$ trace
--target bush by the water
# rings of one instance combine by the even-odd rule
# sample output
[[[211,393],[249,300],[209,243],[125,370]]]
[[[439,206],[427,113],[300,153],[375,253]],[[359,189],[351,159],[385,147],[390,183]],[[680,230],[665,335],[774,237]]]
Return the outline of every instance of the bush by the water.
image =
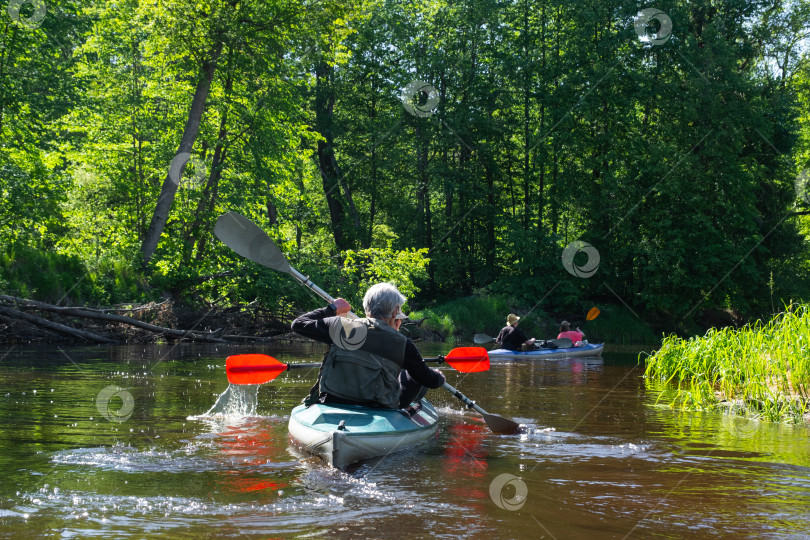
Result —
[[[727,328],[708,331],[705,336],[686,340],[673,336],[665,337],[660,350],[646,360],[646,375],[654,385],[662,382],[675,384],[674,390],[664,389],[661,396],[671,398],[673,406],[689,409],[726,409],[731,413],[772,421],[806,421],[810,415],[810,305],[793,305],[767,323],[758,322],[739,329]]]

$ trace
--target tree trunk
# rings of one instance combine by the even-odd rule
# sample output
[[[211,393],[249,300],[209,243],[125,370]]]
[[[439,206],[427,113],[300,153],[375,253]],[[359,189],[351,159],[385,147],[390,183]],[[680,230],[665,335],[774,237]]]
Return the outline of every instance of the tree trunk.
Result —
[[[530,97],[531,89],[530,87],[531,79],[529,55],[529,32],[528,13],[529,11],[528,0],[524,0],[523,27],[523,49],[524,59],[523,94],[524,138],[523,161],[524,206],[523,219],[523,229],[527,232],[529,228],[531,209],[531,204],[530,195],[531,191],[530,154],[532,147],[530,141]]]
[[[201,260],[205,250],[206,240],[210,234],[207,230],[211,214],[216,204],[218,196],[218,184],[228,152],[226,144],[228,136],[227,124],[228,120],[228,112],[227,108],[222,112],[217,141],[213,154],[210,172],[203,194],[198,202],[194,220],[188,230],[186,240],[190,247],[186,261],[192,256],[196,243],[196,260]],[[230,97],[233,85],[232,73],[229,73],[225,86],[225,98]]]
[[[427,166],[428,168],[428,151],[422,125],[417,123],[415,130],[417,150],[417,176],[418,180],[417,191],[417,210],[418,214],[417,223],[417,237],[424,247],[432,250],[432,235],[430,201]]]
[[[0,314],[10,319],[14,319],[23,320],[40,327],[79,339],[100,343],[111,344],[118,342],[109,338],[78,329],[70,327],[33,315],[16,310],[11,308],[0,306]]]
[[[536,152],[542,152],[541,164],[539,174],[538,199],[538,216],[537,221],[538,237],[541,237],[543,233],[543,228],[545,192],[546,152],[537,149]],[[546,38],[545,34],[546,18],[546,6],[544,3],[541,9],[541,34],[540,39],[542,44],[541,49],[541,61],[540,72],[546,74]],[[540,125],[539,132],[545,135],[545,99],[541,98],[539,101],[540,109]],[[537,157],[535,157],[535,164],[537,161]]]
[[[335,98],[334,91],[331,82],[332,67],[322,61],[316,69],[316,89],[315,104],[316,128],[325,140],[318,141],[317,154],[324,192],[327,202],[336,246],[340,251],[350,249],[354,242],[349,232],[350,228],[345,222],[346,218],[343,204],[340,199],[340,187],[342,187],[355,225],[355,230],[359,230],[359,217],[353,203],[350,190],[341,177],[337,161],[334,154],[333,113]]]
[[[496,208],[494,178],[494,174],[492,170],[492,164],[485,169],[487,184],[487,194],[488,202],[487,215],[486,238],[485,270],[484,274],[487,282],[491,281],[494,277],[496,242],[495,226]]]
[[[222,50],[223,44],[220,40],[212,47],[207,59],[202,66],[201,75],[197,85],[177,154],[190,153],[197,138],[207,98],[216,69],[218,60]],[[156,249],[168,219],[171,208],[179,185],[170,176],[171,168],[165,178],[161,189],[161,193],[156,205],[151,221],[142,245],[143,263],[145,267],[150,261]],[[185,167],[185,163],[179,171],[178,181]]]

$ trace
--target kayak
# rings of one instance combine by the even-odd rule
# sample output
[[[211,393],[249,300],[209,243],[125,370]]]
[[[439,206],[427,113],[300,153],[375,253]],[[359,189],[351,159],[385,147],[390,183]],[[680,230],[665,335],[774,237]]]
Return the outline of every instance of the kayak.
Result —
[[[578,347],[552,349],[548,348],[539,349],[528,351],[514,351],[506,349],[497,349],[488,351],[489,357],[493,359],[556,359],[576,357],[595,356],[601,356],[605,344],[589,344],[591,343]]]
[[[365,407],[356,405],[329,404],[299,405],[291,413],[288,427],[291,440],[305,452],[319,456],[331,466],[341,468],[361,460],[382,456],[425,442],[434,436],[438,429],[438,414],[430,402],[423,398],[419,410],[410,415],[406,410]]]

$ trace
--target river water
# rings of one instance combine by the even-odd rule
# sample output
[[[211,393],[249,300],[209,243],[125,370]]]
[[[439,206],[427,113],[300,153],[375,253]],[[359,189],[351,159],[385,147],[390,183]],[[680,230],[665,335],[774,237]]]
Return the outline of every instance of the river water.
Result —
[[[464,375],[445,369],[448,381],[490,412],[527,424],[526,434],[510,436],[491,434],[478,416],[441,389],[427,394],[442,414],[439,435],[425,445],[338,471],[295,451],[286,438],[288,413],[313,383],[316,370],[294,370],[259,388],[255,415],[222,417],[204,415],[228,386],[223,362],[230,353],[262,352],[286,362],[319,361],[322,348],[297,345],[252,346],[129,346],[122,347],[52,348],[6,347],[0,351],[0,537],[119,538],[302,537],[413,538],[806,538],[810,532],[810,435],[809,427],[761,423],[714,413],[680,413],[656,402],[658,393],[648,388],[634,354],[605,351],[603,359],[507,362],[493,363],[490,372]],[[430,345],[422,353],[447,352],[448,345]]]

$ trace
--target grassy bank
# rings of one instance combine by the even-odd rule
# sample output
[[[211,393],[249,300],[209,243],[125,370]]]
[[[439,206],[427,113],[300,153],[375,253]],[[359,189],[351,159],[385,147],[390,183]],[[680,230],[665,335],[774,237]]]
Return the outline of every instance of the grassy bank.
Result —
[[[672,336],[665,338],[659,351],[646,360],[646,373],[652,384],[665,382],[671,390],[662,392],[663,399],[670,399],[674,407],[690,409],[725,409],[732,413],[773,421],[806,421],[810,415],[810,305],[794,306],[767,323],[748,325],[738,330],[727,328],[720,330],[710,330],[705,336],[686,340]]]
[[[154,300],[144,293],[145,285],[143,277],[133,270],[129,261],[103,259],[91,267],[76,256],[36,249],[24,245],[16,246],[0,246],[0,292],[11,295],[64,305],[105,305],[123,302],[134,302]]]
[[[559,324],[564,319],[570,321],[573,327],[580,326],[589,342],[598,343],[657,345],[660,341],[660,336],[621,305],[599,305],[600,314],[596,319],[586,322],[586,315],[591,306],[583,307],[581,313],[569,313],[555,314],[530,306],[518,305],[507,297],[495,296],[471,296],[458,299],[430,308],[412,311],[408,316],[413,320],[425,319],[418,329],[413,331],[415,337],[456,342],[470,342],[476,333],[484,333],[495,337],[505,324],[507,314],[514,313],[521,316],[520,327],[527,335],[543,339],[555,338],[559,332]]]

